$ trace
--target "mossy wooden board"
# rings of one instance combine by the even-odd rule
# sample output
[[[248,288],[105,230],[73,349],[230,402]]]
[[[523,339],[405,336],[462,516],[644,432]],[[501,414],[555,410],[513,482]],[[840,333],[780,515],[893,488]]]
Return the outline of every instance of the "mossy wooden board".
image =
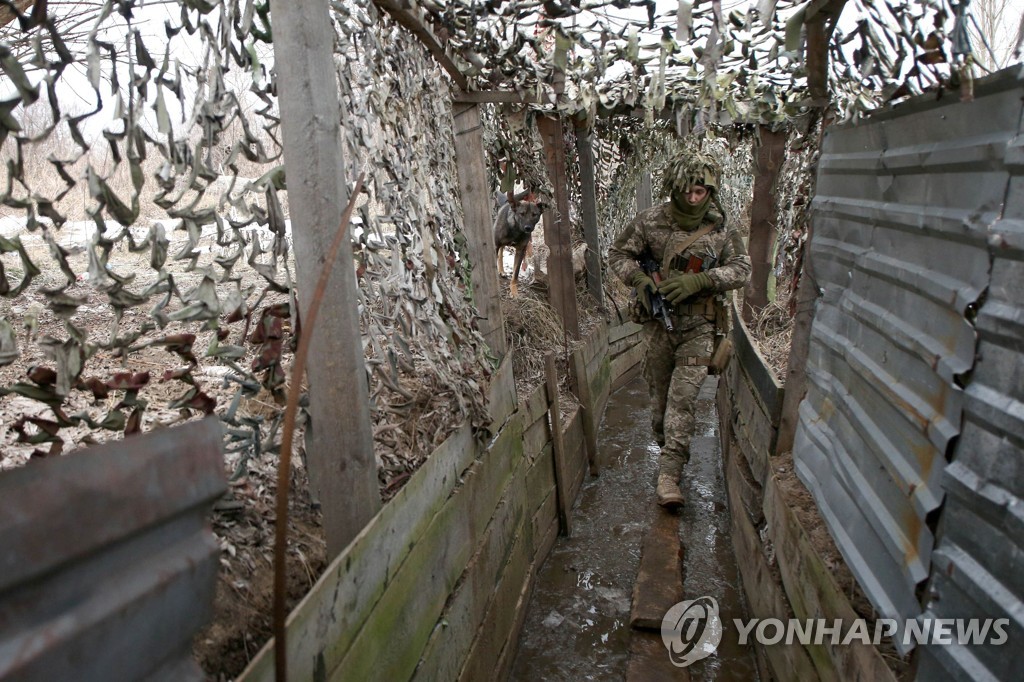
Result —
[[[811,542],[799,519],[790,507],[776,480],[773,476],[769,479],[764,498],[764,512],[767,522],[767,531],[774,544],[778,566],[791,604],[797,619],[824,618],[829,621],[840,619],[849,627],[858,616]],[[829,639],[821,648],[829,655],[831,665],[838,679],[849,680],[895,681],[895,677],[876,648],[867,644],[832,645]]]
[[[551,441],[551,432],[547,417],[547,413],[543,413],[541,417],[534,422],[525,430],[523,438],[523,449],[526,456],[533,458],[545,448]]]
[[[608,333],[608,343],[612,344],[624,338],[640,333],[643,329],[642,325],[631,322],[621,325],[610,327]]]
[[[297,679],[312,679],[316,669],[333,669],[348,650],[356,633],[369,616],[385,589],[389,577],[396,571],[478,454],[470,427],[466,424],[439,446],[423,465],[333,562],[288,618],[288,660],[290,673]],[[264,648],[239,679],[250,680],[272,680],[274,675],[273,640]]]
[[[330,679],[407,679],[412,673],[447,599],[478,545],[492,513],[522,460],[522,438],[518,419],[512,419],[487,453],[478,460],[463,478],[463,484],[447,499],[413,547],[406,560],[394,573],[383,594],[337,667],[327,667]],[[371,575],[384,573],[377,568]]]
[[[492,597],[458,679],[474,682],[491,679],[495,671],[495,665],[512,632],[516,616],[515,609],[520,594],[529,582],[528,577],[531,560],[531,548],[525,537],[525,533],[520,533],[503,568],[498,582],[492,592]]]
[[[484,537],[448,601],[430,636],[414,675],[413,679],[430,681],[454,679],[458,674],[486,611],[491,595],[516,540],[533,514],[527,507],[525,488],[526,471],[529,465],[524,459],[520,464],[484,533]]]
[[[492,420],[492,428],[495,432],[517,408],[517,397],[512,366],[512,360],[510,356],[506,357],[493,376],[489,389],[489,409]]]
[[[540,383],[521,408],[525,425],[531,425],[547,413],[549,402],[545,383]]]
[[[760,619],[777,618],[785,622],[792,614],[783,589],[771,573],[757,531],[742,511],[742,505],[735,477],[735,469],[726,469],[726,483],[729,496],[732,540],[741,578],[752,616]],[[818,680],[818,674],[806,650],[799,644],[779,644],[763,647],[774,676],[781,680]]]
[[[613,390],[626,383],[620,380],[625,375],[630,372],[636,367],[640,367],[643,360],[646,349],[646,345],[637,345],[630,350],[615,358],[611,363],[610,370],[610,374],[613,378]]]

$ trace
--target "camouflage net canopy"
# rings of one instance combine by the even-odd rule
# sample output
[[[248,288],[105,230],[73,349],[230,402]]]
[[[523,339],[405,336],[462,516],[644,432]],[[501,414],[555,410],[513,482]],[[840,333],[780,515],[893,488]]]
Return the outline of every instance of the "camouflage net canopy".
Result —
[[[274,74],[270,2],[251,0],[184,0],[167,3],[0,0],[0,60],[5,86],[0,95],[0,151],[5,165],[0,205],[0,409],[12,427],[3,434],[4,451],[59,453],[67,440],[88,444],[97,430],[132,433],[192,416],[216,413],[226,422],[241,472],[247,459],[277,447],[285,373],[299,327]],[[453,155],[448,79],[422,44],[388,15],[399,12],[421,24],[466,77],[467,89],[518,92],[534,107],[490,112],[489,145],[495,187],[528,186],[545,198],[550,189],[533,120],[539,109],[568,113],[594,129],[603,248],[632,215],[636,187],[648,172],[655,176],[680,145],[719,144],[735,169],[726,209],[741,217],[749,184],[749,123],[788,123],[805,115],[811,103],[804,54],[809,26],[840,7],[848,22],[826,21],[830,34],[828,88],[835,111],[848,119],[891,99],[970,79],[971,47],[966,38],[967,2],[851,0],[845,2],[771,0],[728,6],[719,1],[590,0],[586,2],[345,0],[330,3],[349,177],[368,172],[352,245],[359,280],[360,314],[383,478],[406,471],[446,435],[446,424],[487,422],[481,388],[493,366],[475,329]],[[642,119],[598,120],[597,115],[639,109]],[[568,166],[575,169],[573,129],[565,128]],[[575,216],[580,186],[569,174]],[[738,131],[725,142],[714,133],[729,127]]]
[[[508,90],[571,112],[606,112],[643,108],[650,118],[667,107],[682,132],[738,122],[782,122],[807,110],[811,97],[806,66],[807,26],[830,12],[828,91],[833,104],[846,119],[887,101],[920,93],[941,84],[955,88],[971,74],[972,50],[967,34],[969,2],[938,0],[850,0],[846,2],[778,0],[739,2],[673,0],[499,1],[390,0],[384,4],[398,8],[428,27],[462,73],[468,75],[470,90]],[[564,96],[558,96],[562,86],[555,73],[565,73]],[[833,16],[841,9],[847,19],[837,25]]]
[[[0,407],[5,417],[3,467],[65,449],[65,442],[90,443],[101,429],[129,434],[212,412],[228,424],[228,444],[241,474],[249,458],[277,449],[286,375],[299,327],[291,237],[275,87],[268,2],[187,1],[153,6],[127,1],[90,5],[50,2],[42,13],[18,17],[3,28],[0,58],[6,85],[0,107],[0,135],[5,174],[0,193]],[[367,180],[353,229],[351,262],[341,257],[335,267],[356,269],[359,279],[360,319],[370,385],[374,431],[383,483],[410,470],[465,418],[478,426],[488,421],[482,388],[494,366],[474,325],[457,187],[450,98],[437,84],[445,78],[421,44],[366,0],[333,3],[335,59],[350,179],[365,169]]]

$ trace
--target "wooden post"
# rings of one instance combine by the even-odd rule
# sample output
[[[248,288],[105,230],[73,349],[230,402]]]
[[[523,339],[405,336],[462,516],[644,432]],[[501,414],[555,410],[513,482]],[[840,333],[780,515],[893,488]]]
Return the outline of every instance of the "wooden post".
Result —
[[[772,266],[772,253],[777,234],[775,223],[776,219],[775,190],[785,154],[787,135],[785,131],[775,132],[763,124],[760,128],[760,141],[756,152],[755,173],[748,251],[752,262],[752,276],[745,289],[743,309],[743,320],[749,324],[755,315],[768,304],[767,285]]]
[[[645,172],[642,176],[636,190],[636,212],[639,213],[653,206],[653,202],[652,181],[650,173]]]
[[[585,355],[582,348],[576,350],[571,356],[571,369],[575,379],[577,396],[580,402],[581,418],[584,434],[585,447],[587,452],[589,472],[591,476],[598,476],[600,472],[597,447],[597,431],[599,424],[600,416],[595,414],[595,398],[592,393],[589,380],[587,376]]]
[[[297,3],[272,0],[275,34],[275,60],[278,71],[284,150],[300,299],[307,307],[327,252],[340,223],[343,205],[347,202],[336,77],[331,47],[333,38],[326,0]],[[311,484],[317,487],[322,505],[328,560],[336,556],[379,510],[380,502],[368,398],[367,376],[357,315],[356,281],[352,259],[340,258],[333,270],[312,340],[309,362],[311,450],[307,454]]]
[[[574,338],[579,338],[579,327],[575,285],[571,259],[571,239],[569,217],[569,202],[567,182],[564,143],[561,119],[542,116],[537,119],[544,146],[548,172],[554,191],[554,206],[547,209],[544,213],[545,242],[549,249],[548,263],[549,299],[553,307],[561,317],[565,331]]]
[[[560,410],[558,383],[554,354],[549,352],[545,358],[546,391],[547,391],[552,439],[554,470],[556,486],[556,502],[559,520],[560,532],[563,536],[570,537],[572,532],[572,525],[570,512],[572,501],[568,499],[569,489],[565,474],[565,457]]]
[[[472,266],[471,277],[473,296],[480,318],[480,330],[493,352],[500,357],[506,353],[505,329],[500,306],[498,276],[493,228],[492,206],[494,202],[488,187],[483,142],[483,131],[478,104],[453,104],[455,132],[455,147],[461,197],[464,214],[464,227]]]
[[[808,5],[805,14],[805,21],[807,40],[805,61],[806,65],[809,92],[814,106],[826,107],[829,101],[828,90],[828,51],[830,39],[847,0],[816,0]]]
[[[598,305],[603,307],[603,276],[601,268],[601,256],[596,197],[595,163],[592,142],[593,138],[591,128],[584,123],[576,126],[576,144],[580,166],[582,213],[584,236],[587,244],[586,263],[588,290]]]
[[[790,351],[785,382],[785,388],[779,428],[773,454],[780,454],[792,450],[798,421],[798,407],[806,392],[806,365],[809,353],[810,337],[818,293],[818,288],[809,265],[810,233],[803,247],[803,270],[796,295],[796,311]]]
[[[778,433],[775,441],[774,454],[780,454],[792,450],[797,426],[799,405],[806,393],[806,364],[808,360],[811,330],[819,292],[814,275],[810,254],[814,228],[814,218],[813,213],[808,221],[808,233],[802,248],[800,278],[797,288],[793,332],[785,382],[785,388]],[[832,118],[827,116],[822,122],[818,142],[819,147]],[[839,0],[839,11],[844,0]]]

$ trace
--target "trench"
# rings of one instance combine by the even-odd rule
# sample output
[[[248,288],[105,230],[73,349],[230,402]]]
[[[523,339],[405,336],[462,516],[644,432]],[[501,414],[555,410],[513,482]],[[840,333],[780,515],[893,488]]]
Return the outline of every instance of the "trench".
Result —
[[[633,587],[639,566],[642,540],[654,514],[664,513],[654,503],[658,448],[651,431],[646,383],[638,378],[611,396],[599,429],[598,445],[602,469],[599,477],[588,479],[572,512],[574,534],[569,538],[559,538],[538,575],[518,645],[510,679],[524,682],[538,680],[618,680],[637,677],[638,666],[630,664],[631,648],[636,652],[637,638],[643,638],[654,658],[665,657],[659,666],[673,678],[729,682],[759,679],[753,648],[739,645],[733,619],[746,617],[742,589],[729,535],[730,521],[718,436],[718,419],[713,396],[718,380],[710,376],[701,389],[696,410],[697,426],[681,489],[688,502],[679,516],[680,539],[684,547],[683,590],[686,599],[712,595],[718,602],[724,627],[723,640],[714,654],[681,670],[668,664],[668,654],[656,632],[644,633],[632,629],[629,623]]]

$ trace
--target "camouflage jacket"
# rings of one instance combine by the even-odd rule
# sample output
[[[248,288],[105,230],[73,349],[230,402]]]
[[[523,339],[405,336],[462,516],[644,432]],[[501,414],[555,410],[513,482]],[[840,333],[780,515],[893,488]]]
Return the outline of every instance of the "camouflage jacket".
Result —
[[[671,216],[670,202],[642,211],[616,239],[609,250],[609,266],[621,280],[629,284],[635,273],[642,271],[636,260],[649,247],[654,258],[661,266],[662,277],[683,270],[691,255],[706,259],[713,256],[716,260],[715,265],[707,272],[714,286],[713,294],[739,288],[745,284],[751,274],[751,263],[741,236],[733,227],[722,228],[721,217],[711,211],[708,215],[709,220],[717,223],[716,227],[687,248],[682,254],[673,252],[693,234],[678,227]]]

